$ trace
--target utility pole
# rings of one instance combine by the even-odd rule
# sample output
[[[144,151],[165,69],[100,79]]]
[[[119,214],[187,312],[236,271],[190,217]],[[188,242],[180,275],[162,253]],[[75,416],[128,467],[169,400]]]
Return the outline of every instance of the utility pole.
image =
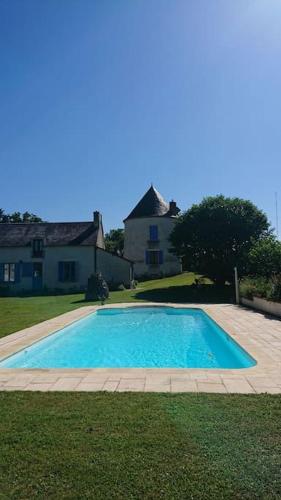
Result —
[[[235,265],[234,269],[235,281],[235,290],[236,304],[239,304],[240,302],[239,286],[238,273],[237,267]]]
[[[276,231],[277,239],[279,239],[279,228],[278,211],[278,194],[279,193],[275,192],[275,207],[276,223]]]

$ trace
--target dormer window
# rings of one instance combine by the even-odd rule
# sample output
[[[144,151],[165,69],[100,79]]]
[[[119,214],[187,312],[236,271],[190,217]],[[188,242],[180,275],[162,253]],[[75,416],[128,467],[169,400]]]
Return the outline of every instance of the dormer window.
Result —
[[[33,257],[42,257],[43,255],[43,239],[37,239],[39,238],[32,240],[32,253]]]

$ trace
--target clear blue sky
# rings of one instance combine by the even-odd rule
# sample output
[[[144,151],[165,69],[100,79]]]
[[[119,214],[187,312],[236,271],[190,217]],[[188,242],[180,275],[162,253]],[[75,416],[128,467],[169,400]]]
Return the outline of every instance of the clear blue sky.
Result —
[[[221,193],[250,199],[266,212],[275,224],[274,193],[277,189],[281,197],[281,1],[274,0],[0,0],[0,152],[1,186],[0,206],[8,211],[29,210],[48,220],[89,220],[93,210],[99,209],[103,214],[106,229],[122,225],[122,221],[152,182],[166,199],[174,198],[184,210],[204,196]]]

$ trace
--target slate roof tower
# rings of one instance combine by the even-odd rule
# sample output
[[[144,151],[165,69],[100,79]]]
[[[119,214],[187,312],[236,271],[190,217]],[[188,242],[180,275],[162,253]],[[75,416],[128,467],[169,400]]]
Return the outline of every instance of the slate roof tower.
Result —
[[[124,221],[125,227],[125,238],[124,255],[135,262],[135,277],[151,277],[173,275],[181,272],[181,264],[180,260],[169,252],[170,248],[169,236],[174,226],[179,210],[175,201],[167,203],[159,192],[158,192],[152,184],[151,186]]]

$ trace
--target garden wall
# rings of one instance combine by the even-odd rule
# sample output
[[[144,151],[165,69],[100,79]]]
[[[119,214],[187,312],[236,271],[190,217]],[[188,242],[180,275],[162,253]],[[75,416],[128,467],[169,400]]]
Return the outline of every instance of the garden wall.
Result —
[[[270,301],[257,297],[253,297],[253,301],[242,297],[241,300],[242,305],[253,308],[253,309],[269,314],[280,317],[281,319],[281,303]]]

